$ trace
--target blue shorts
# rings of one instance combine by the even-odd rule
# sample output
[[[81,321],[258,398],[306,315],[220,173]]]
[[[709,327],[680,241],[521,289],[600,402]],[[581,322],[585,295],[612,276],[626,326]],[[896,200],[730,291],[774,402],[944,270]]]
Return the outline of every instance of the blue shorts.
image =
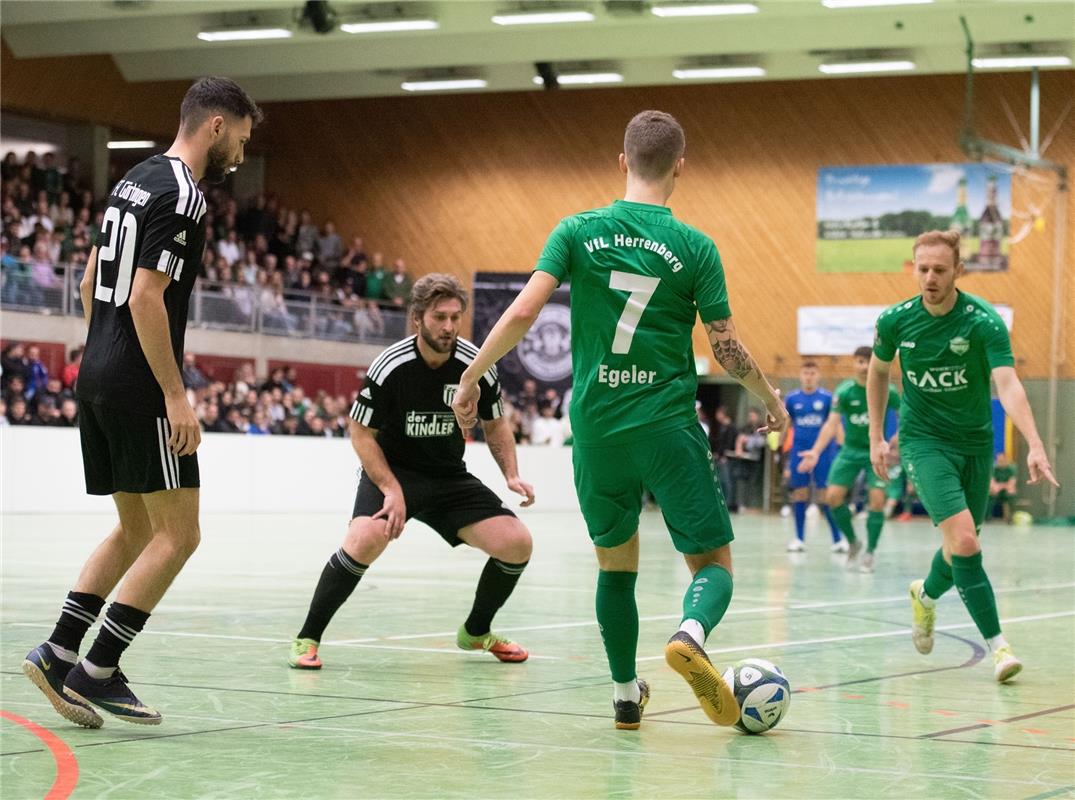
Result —
[[[788,452],[790,469],[789,488],[796,489],[809,487],[812,483],[815,488],[827,488],[828,476],[834,457],[833,449],[830,445],[822,452],[813,470],[807,473],[798,473],[798,467],[802,451],[793,449]]]

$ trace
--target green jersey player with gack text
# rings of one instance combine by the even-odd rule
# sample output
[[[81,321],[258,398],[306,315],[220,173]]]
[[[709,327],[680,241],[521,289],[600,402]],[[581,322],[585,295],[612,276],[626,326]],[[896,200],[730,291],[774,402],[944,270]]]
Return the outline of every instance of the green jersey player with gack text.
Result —
[[[689,682],[706,714],[719,725],[733,725],[740,716],[735,697],[704,651],[706,637],[726,612],[732,594],[731,551],[732,531],[726,503],[713,479],[712,455],[694,411],[697,385],[691,333],[698,316],[706,326],[715,357],[734,378],[764,401],[768,414],[766,430],[783,431],[789,419],[783,404],[743,345],[733,324],[720,257],[712,239],[674,217],[666,203],[683,168],[684,132],[676,120],[665,112],[643,111],[628,123],[619,165],[627,177],[626,199],[563,219],[550,236],[527,285],[497,323],[460,381],[453,406],[462,428],[475,425],[477,379],[522,339],[560,282],[570,281],[573,396],[570,411],[574,437],[574,478],[581,509],[600,562],[596,610],[614,684],[615,725],[621,729],[638,729],[650,689],[636,674],[638,615],[634,594],[639,559],[638,527],[643,487],[656,496],[675,546],[683,555],[694,578],[684,597],[682,625],[666,645],[666,661]]]
[[[955,585],[967,610],[994,653],[995,679],[1004,683],[1023,669],[1001,632],[993,590],[983,567],[978,534],[986,511],[993,461],[993,436],[990,378],[995,382],[1001,404],[1030,447],[1027,462],[1030,485],[1044,479],[1057,486],[1021,382],[1017,376],[1006,324],[988,302],[957,289],[955,283],[965,268],[959,254],[959,233],[932,231],[919,235],[913,246],[914,270],[922,293],[887,309],[879,318],[867,382],[871,462],[878,477],[886,477],[888,444],[882,436],[891,362],[898,352],[904,387],[899,441],[902,463],[933,523],[942,530],[942,548],[936,552],[927,578],[911,583],[910,590],[914,619],[913,640],[920,653],[932,651],[936,599]]]

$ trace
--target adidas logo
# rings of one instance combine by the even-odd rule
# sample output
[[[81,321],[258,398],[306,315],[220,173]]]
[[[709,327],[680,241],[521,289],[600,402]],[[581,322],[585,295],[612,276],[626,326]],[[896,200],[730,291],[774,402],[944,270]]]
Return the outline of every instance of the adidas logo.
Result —
[[[181,230],[174,238],[174,242],[182,246],[186,246],[187,243],[186,238],[185,230]]]

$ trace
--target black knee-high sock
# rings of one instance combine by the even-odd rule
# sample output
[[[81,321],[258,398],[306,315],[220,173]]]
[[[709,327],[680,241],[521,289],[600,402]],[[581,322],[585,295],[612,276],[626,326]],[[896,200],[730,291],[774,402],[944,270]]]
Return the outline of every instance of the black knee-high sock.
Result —
[[[514,564],[506,563],[490,557],[485,565],[477,586],[474,604],[468,618],[464,624],[467,633],[473,636],[483,635],[489,632],[492,619],[509,597],[528,563]]]
[[[97,637],[85,658],[96,667],[106,668],[118,666],[120,658],[135,637],[144,627],[151,613],[114,601],[108,609]]]
[[[71,591],[66,599],[60,616],[48,641],[60,647],[77,652],[88,629],[97,620],[106,599],[93,594]]]
[[[353,592],[368,566],[353,559],[341,548],[331,556],[323,570],[311,602],[307,617],[297,638],[305,638],[320,642],[325,629],[337,611]]]

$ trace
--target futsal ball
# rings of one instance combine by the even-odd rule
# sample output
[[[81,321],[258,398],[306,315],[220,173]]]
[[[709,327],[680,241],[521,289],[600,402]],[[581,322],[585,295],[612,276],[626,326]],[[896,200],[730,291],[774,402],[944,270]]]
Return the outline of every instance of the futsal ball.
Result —
[[[725,681],[733,690],[741,711],[736,727],[747,734],[761,734],[774,728],[785,715],[790,704],[790,687],[788,681],[778,666],[764,659],[750,658],[741,661],[726,670],[723,676]]]
[[[1022,510],[1020,510],[1013,513],[1012,518],[1012,523],[1017,526],[1024,527],[1029,526],[1033,524],[1033,518],[1030,513]]]

